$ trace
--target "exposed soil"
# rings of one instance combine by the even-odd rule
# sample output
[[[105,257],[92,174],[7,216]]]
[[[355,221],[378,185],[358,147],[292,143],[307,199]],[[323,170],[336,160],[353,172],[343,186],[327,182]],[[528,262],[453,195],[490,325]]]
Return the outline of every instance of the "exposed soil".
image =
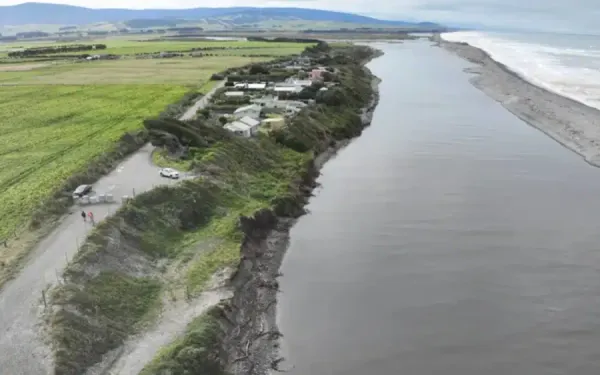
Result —
[[[253,218],[241,218],[242,227],[246,235],[241,249],[242,259],[237,272],[231,279],[234,295],[230,302],[221,308],[222,324],[226,332],[222,342],[223,350],[226,354],[225,369],[227,373],[235,375],[265,375],[275,371],[280,371],[284,359],[279,356],[279,340],[282,335],[277,328],[276,319],[276,310],[279,270],[289,243],[289,233],[297,218],[306,212],[300,207],[293,217],[279,217],[274,212],[266,210],[258,213]],[[316,179],[322,166],[342,148],[352,141],[346,140],[336,144],[318,156],[304,178],[305,198],[306,203],[317,185]],[[374,97],[370,105],[363,109],[362,120],[365,127],[370,124],[374,110],[379,100],[377,88],[380,80],[374,76],[372,81]]]

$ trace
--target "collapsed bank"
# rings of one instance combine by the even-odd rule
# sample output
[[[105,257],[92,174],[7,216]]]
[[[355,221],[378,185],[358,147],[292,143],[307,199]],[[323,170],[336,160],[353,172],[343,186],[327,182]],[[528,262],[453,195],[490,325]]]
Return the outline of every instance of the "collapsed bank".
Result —
[[[233,295],[190,323],[185,335],[164,349],[142,370],[142,374],[181,374],[201,371],[206,374],[266,374],[281,362],[277,355],[279,334],[275,321],[278,270],[285,250],[290,226],[303,214],[323,162],[352,138],[358,136],[369,123],[378,99],[376,87],[378,81],[363,65],[379,53],[369,47],[359,46],[332,47],[322,43],[305,52],[323,64],[336,67],[338,85],[292,119],[287,126],[253,139],[238,138],[223,129],[210,126],[199,120],[186,123],[164,119],[153,125],[160,135],[190,142],[194,151],[194,169],[201,177],[170,187],[162,187],[140,195],[130,201],[113,216],[97,226],[64,274],[64,283],[51,292],[51,307],[47,315],[48,330],[55,356],[55,374],[69,375],[107,372],[129,338],[147,329],[159,316],[165,305],[182,301],[192,302],[202,296],[212,284],[215,274],[226,269],[232,270],[225,285]],[[106,362],[107,355],[112,358],[104,369],[97,370],[97,365]]]

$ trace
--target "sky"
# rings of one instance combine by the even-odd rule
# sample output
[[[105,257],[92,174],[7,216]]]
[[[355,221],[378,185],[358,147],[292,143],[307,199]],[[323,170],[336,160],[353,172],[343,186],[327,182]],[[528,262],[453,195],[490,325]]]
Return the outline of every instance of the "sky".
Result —
[[[524,28],[555,29],[583,32],[593,29],[599,29],[600,9],[600,0],[221,0],[217,2],[205,0],[59,0],[51,1],[37,0],[41,2],[48,2],[68,4],[96,8],[129,8],[133,9],[152,8],[176,8],[246,6],[281,6],[313,8],[351,12],[386,19],[428,21],[442,22],[454,24],[480,24],[490,27]],[[12,5],[24,2],[18,0],[0,0],[0,5]]]

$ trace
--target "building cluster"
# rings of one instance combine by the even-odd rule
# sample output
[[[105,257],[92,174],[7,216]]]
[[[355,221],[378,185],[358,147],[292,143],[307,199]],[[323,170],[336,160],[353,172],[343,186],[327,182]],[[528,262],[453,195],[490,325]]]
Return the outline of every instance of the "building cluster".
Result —
[[[304,57],[299,57],[287,63],[274,64],[268,68],[284,70],[290,73],[290,77],[281,82],[238,82],[229,87],[222,94],[226,101],[234,101],[246,98],[247,104],[241,105],[230,114],[226,116],[229,121],[223,127],[239,136],[251,137],[257,134],[260,127],[264,125],[270,128],[284,125],[287,119],[295,115],[308,105],[314,104],[315,99],[297,99],[298,95],[306,89],[318,84],[318,91],[324,91],[336,83],[330,82],[324,83],[324,74],[332,74],[332,70],[320,66],[314,67],[310,58]]]

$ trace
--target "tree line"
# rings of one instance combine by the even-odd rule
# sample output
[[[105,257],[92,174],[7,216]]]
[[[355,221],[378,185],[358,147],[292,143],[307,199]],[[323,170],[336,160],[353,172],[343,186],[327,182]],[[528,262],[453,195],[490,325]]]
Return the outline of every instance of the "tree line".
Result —
[[[108,47],[104,44],[99,44],[83,45],[77,44],[79,45],[68,45],[56,46],[40,47],[30,48],[19,51],[9,52],[8,55],[10,57],[27,57],[50,54],[62,53],[75,52],[95,50],[103,50]]]

